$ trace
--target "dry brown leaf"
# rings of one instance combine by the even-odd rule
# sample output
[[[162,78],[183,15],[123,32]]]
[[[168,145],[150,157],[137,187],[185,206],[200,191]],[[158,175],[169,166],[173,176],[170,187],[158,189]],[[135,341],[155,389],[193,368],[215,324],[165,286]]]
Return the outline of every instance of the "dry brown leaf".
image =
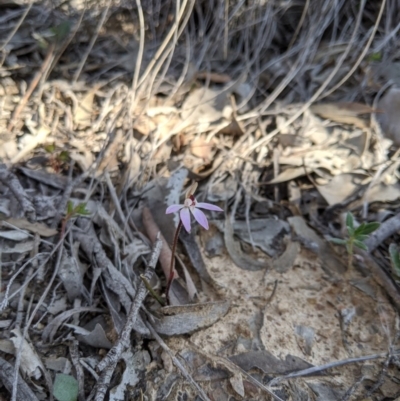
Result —
[[[110,138],[110,141],[104,153],[104,156],[96,172],[97,177],[102,174],[106,171],[109,172],[114,170],[118,168],[118,152],[120,148],[124,143],[122,130],[118,130],[113,138]]]
[[[276,177],[265,184],[276,184],[284,182],[289,181],[302,176],[305,175],[305,171],[304,167],[297,167],[293,168],[288,168],[281,173]]]
[[[211,160],[214,154],[214,142],[213,140],[207,141],[205,136],[203,135],[199,135],[201,136],[198,136],[191,142],[190,147],[191,153],[195,156],[203,159],[207,161]]]
[[[354,125],[362,129],[367,128],[367,124],[362,118],[358,117],[359,115],[376,112],[374,109],[366,105],[358,103],[349,103],[344,102],[340,103],[328,103],[312,105],[310,109],[314,113],[319,115],[324,118],[337,122],[345,124],[349,124]]]
[[[227,83],[231,81],[231,77],[229,75],[225,74],[215,73],[216,72],[201,71],[203,72],[198,72],[196,75],[196,79],[199,79],[208,80],[211,82],[219,84],[223,84]]]
[[[383,96],[379,102],[379,108],[383,110],[383,114],[376,116],[381,126],[384,135],[392,140],[398,147],[400,144],[400,117],[399,113],[400,105],[400,89],[393,87]]]
[[[234,118],[233,118],[231,122],[226,127],[222,128],[219,132],[221,134],[231,135],[235,137],[243,136],[244,132],[239,122]]]
[[[49,228],[45,224],[39,223],[30,223],[28,220],[24,219],[10,218],[4,221],[6,222],[13,226],[20,228],[20,229],[29,231],[42,237],[50,237],[57,234],[58,232],[57,230]]]
[[[153,119],[146,115],[140,115],[135,121],[132,127],[142,135],[146,136],[148,135],[156,129],[156,124],[153,120]]]
[[[341,175],[334,176],[328,184],[324,185],[318,185],[316,186],[319,192],[324,198],[330,206],[337,204],[342,202],[354,193],[355,191],[361,187],[361,182],[362,178],[358,175],[352,174],[339,174]]]
[[[240,373],[235,373],[229,380],[232,387],[241,397],[244,397],[245,394],[244,389],[243,381],[242,377]]]
[[[91,120],[93,113],[94,94],[96,89],[92,89],[85,95],[76,107],[73,115],[74,123],[81,128],[85,128],[91,126]]]

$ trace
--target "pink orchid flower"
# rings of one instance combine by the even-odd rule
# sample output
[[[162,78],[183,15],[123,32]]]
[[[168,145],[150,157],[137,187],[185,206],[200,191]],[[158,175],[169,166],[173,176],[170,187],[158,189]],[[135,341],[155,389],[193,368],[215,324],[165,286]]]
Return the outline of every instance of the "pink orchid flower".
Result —
[[[185,200],[183,206],[182,204],[174,205],[169,206],[166,211],[166,214],[174,213],[179,211],[181,221],[187,232],[190,233],[191,229],[191,221],[190,212],[192,213],[196,221],[204,228],[208,230],[209,226],[208,221],[204,213],[199,209],[203,209],[215,211],[224,211],[220,207],[207,203],[197,202],[193,195],[191,193]]]

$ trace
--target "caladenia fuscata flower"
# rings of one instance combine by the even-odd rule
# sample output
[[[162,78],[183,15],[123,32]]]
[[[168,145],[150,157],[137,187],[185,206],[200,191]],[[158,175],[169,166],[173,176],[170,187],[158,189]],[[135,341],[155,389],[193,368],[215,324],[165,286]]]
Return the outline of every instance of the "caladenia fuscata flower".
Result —
[[[174,237],[172,248],[172,252],[169,277],[167,282],[166,295],[167,301],[169,298],[169,292],[172,281],[174,277],[174,270],[175,252],[180,230],[183,225],[187,232],[191,233],[191,213],[195,220],[204,228],[208,230],[209,226],[207,218],[205,214],[200,209],[215,211],[224,211],[219,207],[208,203],[198,202],[193,195],[197,187],[197,183],[195,181],[189,188],[186,194],[185,199],[183,204],[172,205],[167,208],[166,213],[167,214],[179,212],[180,218]]]
[[[185,199],[184,204],[172,205],[167,208],[166,214],[177,212],[179,211],[180,215],[180,220],[188,233],[190,233],[191,229],[191,218],[190,214],[192,214],[196,221],[204,228],[208,230],[209,226],[207,218],[203,212],[199,209],[204,209],[214,211],[223,211],[220,207],[207,203],[197,202],[193,195],[191,195]]]

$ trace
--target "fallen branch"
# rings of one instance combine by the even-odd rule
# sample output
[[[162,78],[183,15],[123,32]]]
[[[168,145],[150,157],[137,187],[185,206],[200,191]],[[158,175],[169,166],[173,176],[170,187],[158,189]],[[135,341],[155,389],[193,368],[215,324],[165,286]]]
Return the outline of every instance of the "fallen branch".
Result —
[[[400,231],[400,212],[398,214],[382,223],[380,227],[370,235],[368,239],[363,242],[367,245],[369,252],[374,251],[380,244],[388,238],[395,234],[396,232]]]
[[[136,322],[139,311],[148,292],[142,280],[140,282],[139,287],[135,297],[132,303],[126,323],[117,342],[102,361],[98,365],[98,370],[103,372],[96,387],[96,392],[95,401],[101,401],[103,400],[116,365],[121,358],[121,355],[129,345],[130,336]],[[158,236],[148,265],[145,271],[144,276],[149,283],[154,273],[154,270],[159,257],[162,245],[162,242]]]
[[[300,377],[317,374],[325,370],[338,367],[349,364],[362,362],[377,359],[384,358],[388,356],[388,352],[370,355],[359,357],[345,359],[318,366],[313,366],[313,367],[291,373],[284,376],[277,377],[270,381],[268,385],[270,387],[277,384],[282,381],[293,378]],[[400,350],[396,350],[392,355],[399,355]]]

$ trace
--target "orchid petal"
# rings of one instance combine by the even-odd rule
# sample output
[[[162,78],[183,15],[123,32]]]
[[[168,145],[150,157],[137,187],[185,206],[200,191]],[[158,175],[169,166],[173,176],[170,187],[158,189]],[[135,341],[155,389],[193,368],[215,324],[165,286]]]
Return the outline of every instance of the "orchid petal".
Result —
[[[185,206],[183,205],[179,205],[175,204],[177,205],[172,205],[167,208],[166,210],[166,214],[174,213],[179,211],[180,210]]]
[[[194,208],[193,210],[192,208],[192,213],[196,221],[204,228],[208,230],[209,226],[208,221],[204,213],[200,210],[196,208]]]
[[[198,202],[200,203],[196,203],[196,207],[199,208],[215,211],[222,211],[224,210],[215,205],[211,205],[213,204]]]
[[[180,212],[180,218],[183,225],[188,233],[190,233],[191,229],[191,220],[190,213],[188,208],[182,208]]]

